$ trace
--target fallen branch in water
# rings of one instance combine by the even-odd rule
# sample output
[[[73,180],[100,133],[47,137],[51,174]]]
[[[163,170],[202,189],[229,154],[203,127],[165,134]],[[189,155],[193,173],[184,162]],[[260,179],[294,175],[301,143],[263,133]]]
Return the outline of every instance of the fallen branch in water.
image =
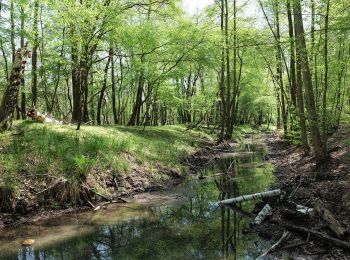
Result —
[[[281,237],[274,245],[261,255],[256,259],[265,259],[265,258],[269,253],[273,251],[281,244],[286,240],[289,238],[290,234],[290,233],[291,232],[285,231]]]
[[[108,198],[108,197],[104,195],[99,193],[93,189],[90,188],[86,186],[84,186],[86,189],[95,194],[99,196],[109,202],[113,202],[114,200],[112,198]],[[124,199],[120,197],[119,197],[116,199],[120,201],[119,202],[128,203],[129,202]],[[119,203],[117,202],[115,202],[115,203]]]
[[[212,151],[221,152],[232,152],[232,150],[224,148],[214,148],[209,146],[205,146],[205,148]]]
[[[245,195],[238,197],[220,201],[219,204],[223,205],[224,204],[234,204],[246,201],[254,200],[255,199],[266,198],[271,197],[280,196],[282,193],[280,189],[276,189],[278,190],[275,190],[264,192],[248,195]]]
[[[126,201],[120,198],[118,198],[118,200],[109,201],[102,203],[99,205],[95,207],[93,207],[93,211],[97,211],[97,210],[101,209],[101,207],[111,204],[116,204],[121,202],[119,201],[125,202],[126,202]],[[122,205],[120,206],[128,208],[133,209],[133,207],[130,207]]]

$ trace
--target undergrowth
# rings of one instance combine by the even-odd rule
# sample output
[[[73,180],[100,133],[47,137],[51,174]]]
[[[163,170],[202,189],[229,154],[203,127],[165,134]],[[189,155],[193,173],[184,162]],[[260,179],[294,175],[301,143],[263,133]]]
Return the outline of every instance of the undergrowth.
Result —
[[[81,191],[80,187],[88,177],[108,171],[118,175],[128,175],[132,168],[139,167],[145,170],[156,174],[159,166],[175,169],[179,171],[185,170],[181,164],[181,158],[190,155],[199,145],[199,141],[205,138],[210,139],[209,135],[196,131],[186,131],[185,127],[177,126],[155,127],[148,127],[144,130],[140,127],[108,127],[86,126],[80,131],[76,131],[74,126],[44,125],[25,121],[16,123],[15,131],[0,134],[0,205],[2,209],[10,207],[6,201],[18,195],[24,179],[29,177],[38,181],[46,182],[48,177],[53,180],[64,180],[64,185],[61,185],[61,189],[68,188],[66,192],[73,202],[79,198]]]

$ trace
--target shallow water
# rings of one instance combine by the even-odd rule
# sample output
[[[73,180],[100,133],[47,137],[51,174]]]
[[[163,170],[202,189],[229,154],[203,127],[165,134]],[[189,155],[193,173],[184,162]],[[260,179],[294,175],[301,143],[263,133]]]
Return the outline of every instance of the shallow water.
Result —
[[[234,211],[225,207],[216,208],[216,202],[223,199],[263,191],[269,187],[274,181],[273,169],[271,165],[263,163],[263,158],[266,154],[266,147],[256,143],[256,139],[246,139],[240,146],[235,148],[235,152],[243,152],[245,156],[217,160],[210,163],[199,175],[206,176],[229,171],[229,175],[201,180],[196,177],[191,177],[178,187],[166,192],[140,195],[135,202],[123,207],[117,206],[95,212],[89,212],[58,218],[34,225],[20,227],[0,235],[0,259],[6,259],[255,259],[270,246],[269,242],[264,241],[255,234],[243,234],[241,230],[248,226],[251,219],[240,211]],[[242,203],[238,208],[249,213],[254,207],[255,201]],[[21,247],[22,241],[28,238],[37,240],[32,247]],[[248,157],[246,152],[251,152]]]

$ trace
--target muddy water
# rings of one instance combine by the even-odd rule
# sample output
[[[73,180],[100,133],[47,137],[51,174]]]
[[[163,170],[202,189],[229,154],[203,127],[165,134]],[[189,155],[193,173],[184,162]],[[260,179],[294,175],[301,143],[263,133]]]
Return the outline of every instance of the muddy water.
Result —
[[[269,243],[263,240],[254,234],[243,234],[242,230],[249,225],[251,218],[241,211],[250,212],[254,207],[254,202],[244,202],[238,207],[242,210],[235,211],[225,207],[216,208],[216,201],[223,199],[263,191],[273,183],[273,167],[263,162],[263,158],[266,154],[266,148],[258,140],[249,138],[234,149],[234,156],[213,161],[200,173],[203,177],[225,172],[230,172],[225,176],[211,177],[200,180],[196,177],[191,177],[181,185],[169,191],[161,193],[145,194],[138,196],[135,203],[129,204],[125,207],[115,206],[95,212],[88,212],[59,218],[34,225],[25,226],[0,234],[0,259],[156,259],[254,259],[269,247]],[[34,245],[29,247],[20,246],[24,239],[36,239]]]

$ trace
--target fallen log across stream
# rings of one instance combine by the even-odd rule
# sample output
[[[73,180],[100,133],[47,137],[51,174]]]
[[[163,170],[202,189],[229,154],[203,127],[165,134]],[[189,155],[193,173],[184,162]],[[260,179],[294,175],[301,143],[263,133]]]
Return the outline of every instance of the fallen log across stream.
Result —
[[[240,196],[240,197],[233,198],[220,201],[219,200],[219,205],[232,204],[240,203],[241,202],[248,201],[256,199],[272,197],[280,196],[282,193],[283,192],[279,189],[275,190],[264,192],[253,194]]]

